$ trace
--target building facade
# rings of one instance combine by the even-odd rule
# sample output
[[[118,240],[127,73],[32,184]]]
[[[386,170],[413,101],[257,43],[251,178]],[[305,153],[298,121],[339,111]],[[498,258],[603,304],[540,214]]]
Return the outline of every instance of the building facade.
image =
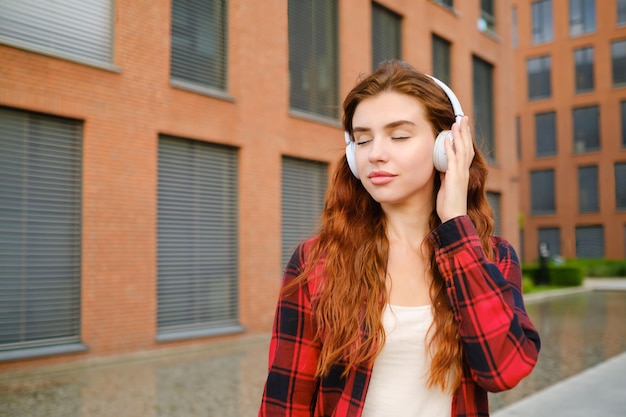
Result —
[[[515,109],[509,104],[515,93],[510,1],[352,0],[254,2],[242,0],[89,0],[68,3],[40,0],[0,3],[0,340],[0,371],[18,370],[141,351],[152,351],[270,332],[283,267],[297,242],[313,233],[330,176],[345,147],[340,122],[340,102],[362,73],[368,73],[382,59],[401,58],[449,83],[473,120],[477,139],[491,164],[487,195],[495,211],[497,232],[518,245],[519,165],[515,150]]]
[[[521,167],[521,202],[524,260],[537,261],[539,242],[546,242],[550,255],[566,258],[596,258],[623,259],[626,255],[626,0],[549,0],[525,1],[513,0],[514,37],[518,113],[517,121]]]

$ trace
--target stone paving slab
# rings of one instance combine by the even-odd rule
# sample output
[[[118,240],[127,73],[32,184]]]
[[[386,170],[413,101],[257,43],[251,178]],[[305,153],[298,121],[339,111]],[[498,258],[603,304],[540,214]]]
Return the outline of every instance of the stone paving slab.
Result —
[[[509,406],[492,413],[492,417],[544,416],[557,417],[587,417],[592,416],[615,417],[626,417],[626,353],[622,353],[598,365],[531,395]]]

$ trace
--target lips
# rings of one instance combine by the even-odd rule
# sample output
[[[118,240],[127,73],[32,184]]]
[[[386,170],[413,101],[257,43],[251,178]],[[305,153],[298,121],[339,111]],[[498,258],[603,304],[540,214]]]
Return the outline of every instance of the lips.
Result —
[[[387,184],[393,180],[396,176],[395,174],[392,174],[388,172],[382,171],[372,171],[368,176],[368,178],[372,184],[377,185],[382,185]]]

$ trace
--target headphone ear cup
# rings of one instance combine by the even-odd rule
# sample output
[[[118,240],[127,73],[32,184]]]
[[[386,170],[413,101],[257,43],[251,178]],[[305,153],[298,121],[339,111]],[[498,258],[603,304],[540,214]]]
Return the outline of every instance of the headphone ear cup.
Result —
[[[350,140],[346,147],[346,156],[349,167],[353,174],[356,178],[359,178],[359,176],[356,164],[355,157],[355,144],[354,142]]]
[[[433,152],[433,159],[434,165],[437,170],[441,172],[446,172],[448,167],[448,163],[447,158],[445,147],[445,140],[449,140],[453,144],[453,138],[451,130],[445,130],[439,133],[435,141]]]

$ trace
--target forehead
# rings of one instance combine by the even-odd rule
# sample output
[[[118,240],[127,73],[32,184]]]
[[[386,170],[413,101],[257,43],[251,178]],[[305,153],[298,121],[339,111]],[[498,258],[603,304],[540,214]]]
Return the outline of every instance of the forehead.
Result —
[[[424,106],[417,98],[396,92],[387,91],[361,101],[356,108],[352,120],[353,127],[363,127],[372,128],[389,124],[399,120],[406,120],[419,124],[427,121],[425,115],[425,110]]]

